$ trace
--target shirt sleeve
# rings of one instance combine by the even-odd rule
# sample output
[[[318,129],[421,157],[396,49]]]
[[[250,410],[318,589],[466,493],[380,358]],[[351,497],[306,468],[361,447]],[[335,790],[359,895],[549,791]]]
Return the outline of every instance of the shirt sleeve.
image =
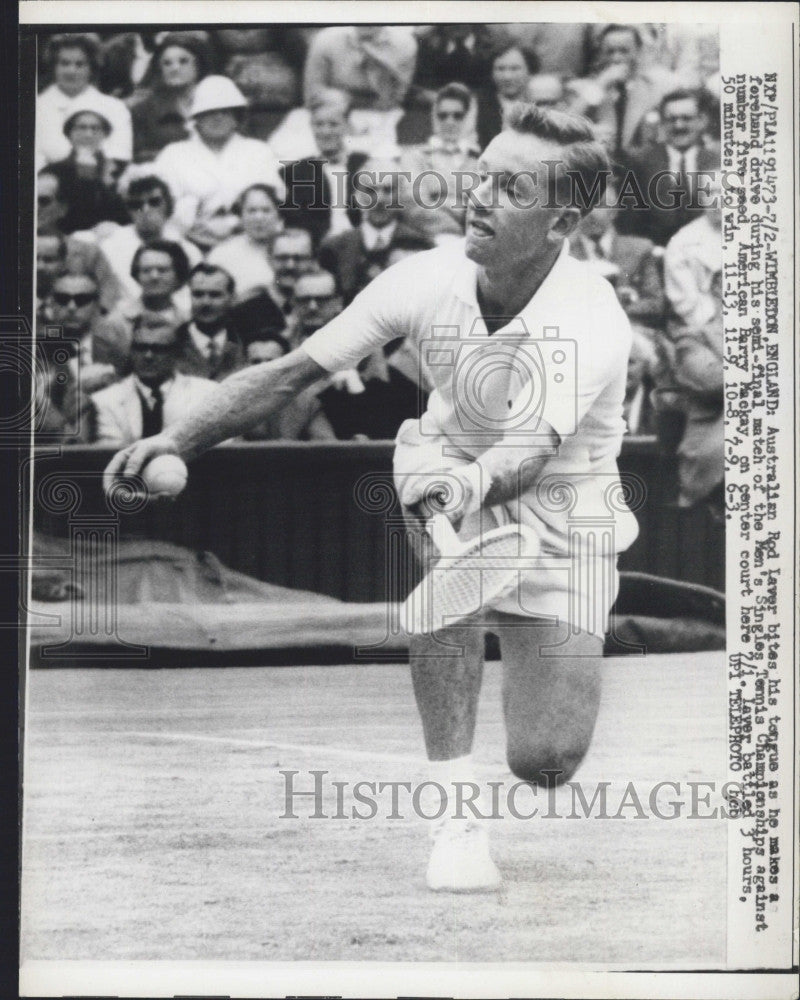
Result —
[[[413,312],[415,300],[413,290],[419,282],[419,265],[416,258],[412,257],[400,262],[376,277],[353,301],[343,312],[304,342],[303,348],[310,357],[329,372],[355,367],[360,361],[389,341],[411,333],[415,322]]]

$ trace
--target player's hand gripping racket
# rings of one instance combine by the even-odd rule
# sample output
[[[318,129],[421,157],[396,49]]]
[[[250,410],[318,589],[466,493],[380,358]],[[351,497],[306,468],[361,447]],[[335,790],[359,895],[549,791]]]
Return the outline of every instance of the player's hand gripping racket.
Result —
[[[405,601],[401,620],[410,634],[429,634],[445,626],[459,623],[494,601],[508,588],[517,583],[521,565],[520,556],[525,554],[529,539],[517,523],[490,530],[465,543],[460,542],[448,518],[443,513],[432,514],[426,523],[426,529],[439,552],[439,559]]]

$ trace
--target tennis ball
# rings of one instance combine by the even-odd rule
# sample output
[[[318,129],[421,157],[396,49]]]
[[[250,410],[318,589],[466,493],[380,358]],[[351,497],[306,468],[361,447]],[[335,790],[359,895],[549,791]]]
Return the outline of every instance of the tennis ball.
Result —
[[[152,459],[146,466],[143,472],[142,477],[151,495],[171,497],[177,496],[185,487],[188,477],[187,466],[179,456],[171,454],[164,454]]]

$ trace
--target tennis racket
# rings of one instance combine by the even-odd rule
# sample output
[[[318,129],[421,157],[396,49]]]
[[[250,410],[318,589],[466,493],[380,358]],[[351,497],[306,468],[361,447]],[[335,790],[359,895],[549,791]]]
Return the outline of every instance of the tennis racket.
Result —
[[[440,554],[436,563],[421,582],[409,595],[404,603],[401,620],[410,634],[429,634],[446,626],[461,622],[501,595],[508,587],[517,582],[522,565],[520,557],[526,553],[529,540],[518,524],[506,525],[487,532],[465,543],[460,542],[448,518],[443,514],[436,513],[428,519],[425,527]]]

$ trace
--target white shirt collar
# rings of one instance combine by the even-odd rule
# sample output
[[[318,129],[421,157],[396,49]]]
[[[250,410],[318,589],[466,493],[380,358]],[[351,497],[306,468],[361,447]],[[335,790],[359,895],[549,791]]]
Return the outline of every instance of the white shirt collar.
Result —
[[[134,384],[139,392],[145,399],[149,405],[153,404],[152,389],[146,385],[135,375],[133,375]],[[166,399],[174,385],[175,379],[171,377],[160,384],[162,400]]]
[[[364,220],[359,227],[361,231],[362,240],[365,247],[369,251],[373,250],[379,238],[385,241],[385,246],[390,243],[397,226],[397,222],[393,221],[383,228],[379,229],[372,225],[368,220]]]
[[[562,282],[562,272],[570,260],[568,240],[564,240],[560,253],[551,269],[521,313],[527,313],[533,304],[550,293],[551,288],[555,289],[558,294],[573,294],[568,292],[566,286],[559,292],[559,286]],[[481,313],[477,297],[477,265],[466,256],[463,263],[467,265],[460,268],[453,286],[455,294],[477,314]],[[528,334],[532,332],[529,327]]]
[[[198,351],[206,358],[210,356],[212,340],[219,352],[222,350],[227,342],[227,330],[223,328],[211,336],[201,331],[194,322],[190,322],[188,329],[193,342]]]

